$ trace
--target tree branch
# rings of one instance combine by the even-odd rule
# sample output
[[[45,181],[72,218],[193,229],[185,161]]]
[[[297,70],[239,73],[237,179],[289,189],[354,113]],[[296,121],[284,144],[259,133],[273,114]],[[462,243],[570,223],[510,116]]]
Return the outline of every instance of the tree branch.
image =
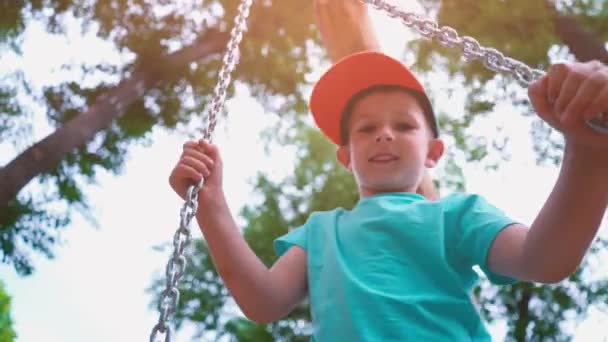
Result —
[[[168,55],[159,57],[158,63],[142,65],[131,76],[97,98],[95,102],[84,112],[76,116],[49,135],[24,151],[2,168],[0,168],[0,213],[4,212],[8,207],[10,201],[14,200],[20,191],[35,177],[51,170],[69,153],[91,141],[97,133],[110,125],[112,121],[120,117],[131,104],[144,95],[146,91],[171,77],[170,71],[185,66],[189,63],[202,59],[223,51],[228,39],[228,34],[213,30],[209,30],[193,44]]]

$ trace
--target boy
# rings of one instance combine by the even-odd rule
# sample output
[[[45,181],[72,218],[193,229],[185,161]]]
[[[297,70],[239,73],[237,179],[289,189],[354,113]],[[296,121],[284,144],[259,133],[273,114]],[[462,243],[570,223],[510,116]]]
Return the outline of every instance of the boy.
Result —
[[[608,110],[608,67],[597,63],[579,63],[553,66],[545,77],[529,87],[530,100],[541,117],[566,136],[566,148],[560,175],[548,200],[530,228],[513,221],[478,196],[456,194],[431,203],[415,192],[426,169],[434,166],[441,157],[443,147],[429,102],[420,83],[401,63],[380,53],[364,52],[346,57],[328,70],[315,86],[309,103],[317,125],[338,147],[337,158],[356,178],[362,200],[350,211],[341,209],[313,214],[306,223],[275,242],[276,250],[281,256],[270,270],[256,257],[240,234],[226,204],[222,189],[222,166],[218,148],[204,141],[186,143],[182,157],[171,174],[170,184],[183,198],[187,187],[205,176],[205,185],[199,195],[198,221],[217,269],[237,303],[248,318],[262,324],[284,317],[307,293],[310,298],[314,329],[313,341],[490,340],[467,294],[477,278],[471,266],[479,265],[493,282],[502,284],[520,280],[553,283],[563,280],[575,270],[596,233],[608,203],[608,139],[585,126],[584,115]]]
[[[552,283],[567,277],[578,265],[596,232],[608,202],[608,137],[597,134],[584,125],[583,118],[608,109],[608,68],[598,63],[559,65],[552,67],[547,75],[530,87],[530,99],[542,118],[565,135],[567,143],[561,174],[549,199],[530,228],[514,222],[478,196],[456,194],[431,203],[415,192],[423,180],[424,173],[440,159],[443,148],[430,104],[421,85],[399,62],[381,54],[368,52],[351,55],[335,64],[316,85],[309,104],[317,125],[338,147],[337,158],[356,177],[361,199],[351,211],[341,209],[313,214],[306,224],[274,242],[280,259],[269,269],[255,256],[240,234],[226,204],[221,185],[222,167],[218,148],[203,141],[186,143],[182,157],[170,177],[171,186],[184,198],[185,188],[205,176],[205,185],[200,194],[198,220],[215,264],[226,285],[247,317],[261,323],[273,321],[285,315],[306,295],[310,297],[314,328],[313,341],[489,340],[488,335],[467,295],[476,278],[470,266],[479,265],[494,283],[510,283],[516,279]]]

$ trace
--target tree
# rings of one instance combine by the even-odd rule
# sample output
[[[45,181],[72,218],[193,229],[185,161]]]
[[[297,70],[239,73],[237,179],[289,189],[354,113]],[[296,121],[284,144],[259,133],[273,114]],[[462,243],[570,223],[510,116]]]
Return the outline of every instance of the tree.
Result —
[[[33,251],[52,257],[53,246],[57,243],[57,230],[69,224],[74,209],[90,219],[84,187],[95,182],[97,171],[105,170],[119,175],[130,145],[147,142],[154,129],[177,129],[198,118],[210,98],[227,38],[227,33],[232,27],[238,1],[213,1],[169,2],[160,0],[48,1],[0,1],[0,51],[18,51],[25,31],[33,22],[42,23],[51,34],[66,35],[68,19],[75,18],[82,27],[83,33],[92,32],[124,54],[128,62],[120,65],[105,63],[97,65],[64,65],[76,75],[60,83],[45,85],[42,93],[36,93],[20,71],[3,76],[0,86],[0,137],[26,147],[7,164],[0,168],[0,243],[3,261],[13,265],[20,274],[30,274],[34,268],[27,254]],[[278,97],[283,105],[293,105],[303,101],[295,88],[304,81],[304,74],[310,69],[308,56],[314,53],[314,37],[311,33],[312,14],[310,0],[299,0],[290,2],[256,2],[251,11],[247,38],[242,45],[242,59],[235,76],[235,81],[247,84],[255,96],[270,109],[276,109]],[[32,145],[27,142],[30,111],[16,94],[28,97],[45,108],[48,121],[56,130],[48,136]],[[23,189],[30,183],[33,189]]]
[[[5,342],[12,342],[17,336],[13,328],[13,324],[10,313],[10,304],[11,300],[10,296],[6,293],[4,288],[4,284],[0,281],[0,341]]]
[[[518,0],[485,2],[452,0],[428,1],[422,2],[430,13],[436,13],[441,24],[455,27],[461,34],[474,36],[485,46],[492,46],[533,66],[545,68],[554,58],[587,56],[602,59],[605,54],[594,45],[574,43],[601,41],[608,38],[608,30],[605,26],[606,9],[597,8],[592,1],[560,5],[559,10],[547,3]],[[243,209],[241,215],[246,223],[245,237],[259,257],[270,266],[275,259],[272,240],[303,223],[310,212],[341,206],[350,209],[357,197],[352,181],[333,160],[333,147],[328,144],[300,118],[287,123],[291,129],[274,129],[272,140],[276,139],[276,131],[288,133],[279,137],[278,143],[298,146],[298,158],[293,174],[276,184],[259,174],[254,183],[261,200]],[[487,163],[491,167],[500,167],[488,161],[488,156],[503,152],[498,147],[510,137],[497,137],[495,141],[482,141],[470,131],[474,122],[490,114],[497,103],[508,101],[529,116],[530,109],[520,93],[506,91],[512,79],[490,72],[477,63],[467,64],[460,60],[458,52],[424,41],[415,41],[407,46],[418,71],[424,73],[438,70],[464,82],[468,96],[463,116],[458,117],[446,112],[440,112],[440,124],[445,135],[450,136],[456,149],[465,156],[461,160],[449,155],[445,173],[438,177],[439,186],[448,190],[462,190],[466,185],[460,169],[463,162]],[[589,264],[587,258],[580,269],[566,281],[556,285],[544,286],[524,283],[498,288],[483,282],[475,290],[483,317],[489,321],[506,320],[509,328],[508,339],[517,341],[538,340],[569,340],[568,333],[561,324],[565,319],[582,320],[591,305],[604,305],[607,298],[608,282],[588,280]],[[180,290],[190,294],[179,304],[177,321],[181,324],[185,321],[196,322],[201,334],[207,330],[215,331],[219,335],[228,334],[240,341],[246,341],[259,334],[271,335],[275,340],[303,339],[306,334],[306,303],[281,321],[262,327],[224,313],[227,323],[221,324],[219,311],[230,301],[227,295],[211,297],[197,288],[191,279],[182,284]],[[542,126],[533,124],[531,131],[534,137],[539,161],[558,163],[563,146],[557,135],[545,140],[548,131]],[[186,277],[200,280],[204,272],[212,272],[216,286],[223,287],[211,263],[208,268],[186,271]],[[591,259],[596,251],[605,248],[606,242],[599,240],[588,254]],[[205,256],[203,241],[198,241],[195,260]],[[218,317],[219,325],[200,324],[208,316]],[[201,303],[219,303],[216,310],[207,311]],[[277,330],[278,325],[295,329]],[[243,328],[234,332],[233,325]],[[494,85],[494,91],[489,90],[488,84]],[[153,287],[155,293],[161,292]]]

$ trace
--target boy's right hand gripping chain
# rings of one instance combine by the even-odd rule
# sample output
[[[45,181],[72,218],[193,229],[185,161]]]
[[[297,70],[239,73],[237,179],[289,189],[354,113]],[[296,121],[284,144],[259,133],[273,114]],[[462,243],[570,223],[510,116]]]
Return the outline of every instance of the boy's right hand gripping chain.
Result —
[[[390,17],[399,19],[404,25],[413,29],[427,39],[435,39],[441,45],[448,48],[461,47],[463,58],[468,62],[475,60],[481,60],[484,66],[492,71],[501,72],[505,72],[514,75],[519,82],[526,87],[546,73],[542,70],[534,69],[523,63],[510,57],[506,57],[499,51],[493,48],[482,47],[478,41],[474,38],[469,36],[464,36],[460,37],[457,31],[451,27],[447,26],[439,27],[437,22],[422,17],[416,14],[401,10],[398,6],[388,3],[384,0],[360,0],[379,10],[386,12]],[[608,113],[599,113],[596,118],[586,121],[587,125],[596,131],[603,134],[608,134]]]

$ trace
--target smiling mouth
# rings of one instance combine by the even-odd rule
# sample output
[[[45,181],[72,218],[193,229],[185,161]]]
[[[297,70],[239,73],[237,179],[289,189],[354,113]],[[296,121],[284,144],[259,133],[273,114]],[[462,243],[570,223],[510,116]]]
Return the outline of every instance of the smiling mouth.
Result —
[[[380,154],[375,156],[374,156],[368,160],[371,162],[380,163],[386,163],[394,161],[400,159],[396,156],[391,154]]]

